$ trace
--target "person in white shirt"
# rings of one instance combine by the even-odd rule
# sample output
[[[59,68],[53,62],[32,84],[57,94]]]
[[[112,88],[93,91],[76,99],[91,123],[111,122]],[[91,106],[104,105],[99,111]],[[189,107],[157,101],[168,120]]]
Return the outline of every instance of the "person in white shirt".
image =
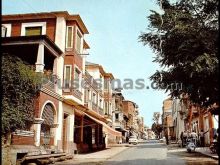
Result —
[[[193,130],[191,133],[191,137],[195,145],[197,145],[197,140],[198,138],[196,132]]]

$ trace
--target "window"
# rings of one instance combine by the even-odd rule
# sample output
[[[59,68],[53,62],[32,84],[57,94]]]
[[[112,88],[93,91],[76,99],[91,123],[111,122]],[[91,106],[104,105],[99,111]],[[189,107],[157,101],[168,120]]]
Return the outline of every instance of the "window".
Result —
[[[74,75],[74,80],[76,84],[76,89],[79,89],[80,87],[80,75],[81,71],[80,73],[79,69],[75,68]]]
[[[109,103],[105,102],[105,114],[108,114],[108,104]]]
[[[38,26],[34,27],[25,27],[25,36],[29,36],[40,35],[42,34],[42,27],[41,26]]]
[[[119,114],[117,112],[115,115],[115,119],[118,120],[119,120]]]
[[[73,46],[73,26],[67,26],[66,37],[66,48],[72,48]]]
[[[65,88],[70,88],[71,86],[71,70],[72,66],[70,65],[65,65],[65,69],[64,80],[64,84]]]
[[[1,30],[1,37],[6,37],[7,33],[7,28],[6,27],[2,25]]]
[[[85,98],[85,102],[88,102],[89,100],[90,90],[88,88],[86,91]]]
[[[1,35],[1,37],[10,37],[11,35],[11,24],[2,24]]]
[[[102,107],[102,99],[100,99],[99,102],[99,106]]]
[[[81,53],[81,39],[82,37],[80,33],[78,32],[77,31],[76,40],[76,49],[78,53]]]
[[[93,95],[92,99],[93,103],[95,103],[96,105],[97,101],[97,96],[94,92]]]

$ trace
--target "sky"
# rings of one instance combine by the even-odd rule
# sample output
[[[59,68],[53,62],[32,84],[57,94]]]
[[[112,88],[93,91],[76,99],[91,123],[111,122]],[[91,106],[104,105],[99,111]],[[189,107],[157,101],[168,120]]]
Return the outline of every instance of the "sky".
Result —
[[[138,36],[145,31],[149,23],[146,17],[150,14],[150,10],[159,10],[159,7],[156,5],[155,0],[20,0],[22,1],[14,0],[2,0],[2,14],[16,14],[40,12],[63,11],[67,11],[71,14],[79,14],[88,29],[89,33],[85,38],[90,46],[89,55],[86,59],[91,62],[101,64],[106,72],[110,72],[118,79],[125,83],[127,79],[131,79],[134,81],[138,79],[145,79],[145,85],[150,87],[149,89],[131,89],[123,90],[123,94],[126,100],[131,100],[138,104],[139,108],[140,116],[144,116],[144,124],[151,127],[152,123],[153,112],[162,112],[163,100],[166,99],[168,94],[163,91],[155,90],[151,88],[151,81],[148,79],[156,70],[160,70],[159,64],[151,62],[155,56],[155,55],[149,46],[145,46],[140,42],[138,40]]]

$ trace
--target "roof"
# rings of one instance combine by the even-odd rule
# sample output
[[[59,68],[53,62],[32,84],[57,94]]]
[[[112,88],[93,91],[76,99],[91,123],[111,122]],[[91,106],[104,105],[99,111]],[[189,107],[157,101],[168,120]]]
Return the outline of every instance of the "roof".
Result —
[[[88,49],[90,49],[90,47],[86,41],[85,40],[84,38],[83,40],[83,48]]]
[[[86,61],[86,65],[85,63],[86,67],[91,68],[99,68],[100,72],[105,76],[103,77],[109,77],[110,79],[114,79],[114,77],[112,73],[109,73],[105,72],[102,66],[103,65],[101,65],[94,63]]]
[[[46,12],[32,13],[18,14],[2,15],[2,22],[8,21],[23,20],[43,19],[50,18],[64,17],[66,20],[71,21],[76,21],[79,27],[82,31],[85,34],[89,34],[88,30],[85,25],[80,16],[81,15],[71,15],[66,11],[55,11],[53,12]]]
[[[85,65],[97,65],[98,67],[99,64],[94,63],[86,61]]]

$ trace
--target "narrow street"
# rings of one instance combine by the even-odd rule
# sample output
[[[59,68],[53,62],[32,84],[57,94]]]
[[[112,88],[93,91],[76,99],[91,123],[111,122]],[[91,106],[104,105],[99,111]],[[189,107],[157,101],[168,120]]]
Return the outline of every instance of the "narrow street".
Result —
[[[115,151],[120,149],[120,147],[113,147],[113,149],[109,149],[105,151],[97,152],[85,155],[78,156],[74,159],[63,162],[56,162],[55,165],[148,165],[146,164],[153,165],[209,165],[217,165],[218,161],[209,157],[205,156],[198,152],[190,153],[186,152],[186,149],[184,148],[175,147],[175,145],[170,145],[168,146],[164,144],[160,143],[156,140],[152,140],[147,142],[141,143],[137,145],[132,145],[126,149],[122,149],[118,152]],[[106,156],[111,155],[113,156]]]
[[[185,164],[185,161],[181,159],[180,158],[180,157],[173,154],[167,152],[167,148],[166,145],[158,143],[155,141],[151,141],[150,143],[140,144],[135,147],[132,147],[119,154],[111,159],[110,159],[103,164],[110,165],[144,165],[148,164],[155,165],[162,165],[160,164],[167,165],[176,165],[176,164],[180,165]]]

